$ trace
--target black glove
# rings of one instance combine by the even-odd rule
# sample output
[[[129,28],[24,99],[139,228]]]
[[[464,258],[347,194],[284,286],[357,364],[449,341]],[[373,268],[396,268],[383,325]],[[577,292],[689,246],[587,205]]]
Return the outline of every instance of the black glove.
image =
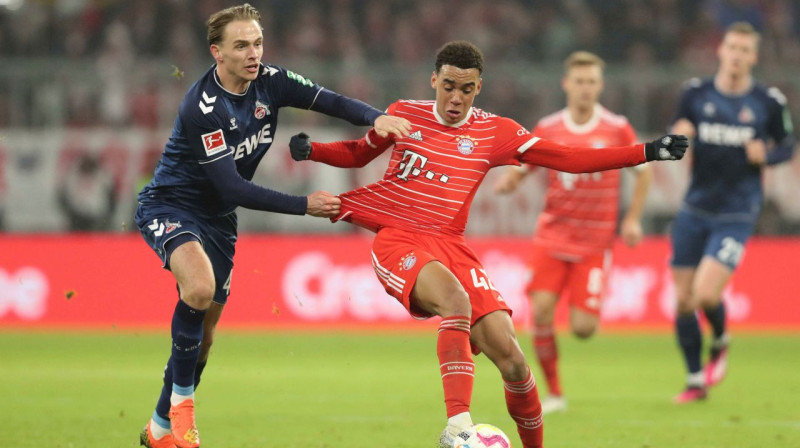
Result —
[[[688,138],[684,135],[668,134],[653,141],[645,144],[645,154],[647,161],[658,160],[679,160],[684,156],[689,144]]]
[[[291,137],[289,145],[292,158],[297,161],[301,161],[309,159],[311,153],[312,147],[309,136],[302,132]]]

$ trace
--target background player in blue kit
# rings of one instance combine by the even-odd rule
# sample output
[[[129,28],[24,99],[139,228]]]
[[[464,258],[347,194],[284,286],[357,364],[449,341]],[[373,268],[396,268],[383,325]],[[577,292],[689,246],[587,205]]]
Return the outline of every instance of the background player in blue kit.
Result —
[[[673,131],[694,138],[693,165],[690,186],[672,228],[673,274],[677,299],[676,332],[688,371],[686,389],[674,399],[678,404],[707,398],[707,388],[720,382],[726,373],[729,338],[726,328],[726,310],[721,298],[723,289],[743,256],[745,243],[752,233],[763,202],[762,177],[763,167],[791,160],[795,144],[790,116],[784,95],[776,88],[760,85],[752,78],[752,70],[757,61],[759,35],[749,23],[737,22],[728,28],[718,49],[719,67],[714,78],[705,80],[693,79],[688,82],[675,117]],[[710,359],[703,372],[701,360],[702,338],[696,312],[701,306],[713,331]]]
[[[278,109],[287,106],[313,110],[344,119],[356,125],[371,125],[382,135],[394,134],[399,137],[407,135],[410,127],[406,120],[386,115],[365,103],[336,94],[284,68],[262,64],[263,38],[259,12],[248,3],[216,12],[207,23],[210,51],[216,62],[188,91],[181,105],[170,137],[152,180],[140,193],[135,220],[144,237],[176,279],[180,296],[172,318],[172,351],[164,375],[164,385],[153,416],[141,433],[140,443],[150,448],[192,448],[201,446],[194,416],[194,392],[206,363],[215,328],[230,292],[234,250],[237,237],[236,206],[273,212],[334,218],[340,211],[340,200],[328,192],[316,192],[306,196],[292,196],[261,187],[251,182],[257,166],[270,147],[277,122]]]

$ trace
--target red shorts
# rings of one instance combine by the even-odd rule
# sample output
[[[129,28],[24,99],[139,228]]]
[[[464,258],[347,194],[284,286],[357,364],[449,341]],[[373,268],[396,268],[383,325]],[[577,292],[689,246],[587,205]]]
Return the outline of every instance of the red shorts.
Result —
[[[611,249],[599,254],[584,256],[574,259],[566,257],[560,257],[547,247],[534,244],[530,261],[531,279],[526,289],[528,294],[534,291],[547,291],[568,296],[570,305],[596,315],[600,313],[611,264]]]
[[[440,262],[454,274],[470,298],[472,310],[471,322],[473,326],[477,320],[493,311],[504,310],[511,314],[511,311],[489,279],[476,255],[465,243],[463,236],[438,235],[434,236],[385,227],[379,231],[373,243],[372,262],[377,276],[387,293],[396,298],[416,319],[425,319],[433,316],[414,306],[410,297],[418,274],[424,265],[433,260]]]

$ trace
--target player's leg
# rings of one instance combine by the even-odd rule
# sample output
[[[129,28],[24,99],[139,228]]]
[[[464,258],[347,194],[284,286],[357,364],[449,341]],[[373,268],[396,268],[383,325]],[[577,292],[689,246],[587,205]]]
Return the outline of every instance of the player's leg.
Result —
[[[153,415],[142,435],[141,443],[148,447],[155,448],[188,447],[199,446],[199,439],[194,419],[194,392],[195,368],[198,360],[203,333],[203,324],[206,313],[214,294],[215,282],[210,260],[195,236],[188,232],[164,244],[170,270],[178,283],[179,299],[174,312],[171,329],[172,333],[172,352],[164,372],[164,384]]]
[[[725,305],[722,299],[722,293],[731,276],[743,257],[746,242],[754,230],[754,223],[746,221],[736,222],[716,222],[703,259],[699,265],[694,285],[694,292],[712,329],[713,334],[710,357],[705,369],[705,379],[708,387],[718,384],[724,377],[727,372],[728,347],[730,338],[727,331]]]
[[[729,339],[726,329],[725,306],[721,299],[723,290],[732,274],[732,269],[711,256],[705,256],[698,268],[695,277],[693,290],[698,303],[703,310],[712,329],[713,335],[711,346],[711,356],[704,372],[704,380],[707,387],[718,384],[725,376],[727,369],[727,351]]]
[[[169,413],[173,392],[190,396],[193,385],[194,370],[202,334],[202,324],[205,312],[213,296],[214,278],[207,255],[202,251],[199,235],[205,234],[192,216],[180,210],[168,206],[151,204],[138,206],[135,216],[135,221],[145,240],[159,257],[164,268],[170,270],[177,281],[179,294],[172,321],[172,354],[167,364],[161,396],[152,417],[144,428],[140,442],[149,448],[170,448],[175,447]]]
[[[194,396],[195,368],[198,361],[202,342],[205,315],[214,297],[216,285],[212,264],[200,243],[196,241],[189,241],[175,248],[170,257],[170,267],[178,284],[180,295],[172,320],[172,337],[173,343],[171,360],[172,376],[172,389],[169,414],[172,433],[176,446],[182,448],[194,448],[200,445],[194,415]]]
[[[689,268],[673,267],[672,271],[675,290],[676,304],[676,312],[675,329],[679,346],[682,353],[687,371],[686,382],[686,388],[682,393],[675,397],[675,402],[680,403],[698,400],[706,397],[705,381],[702,372],[702,335],[696,312],[698,307],[698,303],[693,293],[693,285],[696,272],[696,268]]]
[[[675,291],[676,307],[675,329],[679,346],[682,353],[687,371],[685,390],[673,399],[677,403],[684,403],[706,398],[706,390],[702,370],[701,356],[702,348],[702,336],[696,312],[699,305],[693,293],[693,287],[696,268],[702,258],[709,232],[708,222],[685,210],[681,210],[674,221],[672,229],[672,272]]]
[[[533,330],[533,344],[534,352],[547,384],[548,395],[542,398],[544,414],[566,409],[566,402],[563,396],[558,365],[558,348],[554,323],[555,310],[558,299],[558,295],[554,292],[543,290],[536,290],[531,293]]]
[[[534,352],[544,375],[548,388],[548,395],[542,400],[545,413],[565,409],[565,403],[563,396],[558,367],[558,349],[554,321],[555,311],[560,292],[563,290],[569,271],[569,264],[550,255],[545,248],[534,246],[531,252],[531,280],[526,288],[532,301],[533,343]]]
[[[473,325],[471,338],[473,344],[489,358],[498,368],[504,381],[505,393],[508,412],[515,421],[524,448],[542,447],[543,441],[542,409],[535,380],[517,341],[510,315],[504,309],[490,313],[482,317]]]
[[[195,390],[199,386],[200,380],[203,372],[207,364],[211,348],[213,344],[217,325],[221,317],[225,305],[213,301],[206,313],[203,328],[203,338],[197,363],[195,369],[194,384]]]
[[[373,244],[372,261],[375,272],[386,292],[400,301],[413,317],[422,318],[438,315],[442,317],[437,338],[437,350],[447,412],[448,424],[440,438],[440,446],[449,447],[472,423],[469,412],[474,374],[474,365],[469,341],[471,317],[471,305],[466,292],[452,272],[441,261],[443,253],[440,247],[447,244],[444,237],[429,237],[391,228],[383,228],[378,233]]]
[[[437,354],[439,361],[449,427],[462,429],[473,425],[469,412],[473,387],[474,367],[470,345],[470,328],[471,308],[468,295],[452,272],[438,261],[431,261],[423,266],[417,276],[411,294],[412,306],[430,314],[438,315],[442,317],[438,332],[437,343]]]

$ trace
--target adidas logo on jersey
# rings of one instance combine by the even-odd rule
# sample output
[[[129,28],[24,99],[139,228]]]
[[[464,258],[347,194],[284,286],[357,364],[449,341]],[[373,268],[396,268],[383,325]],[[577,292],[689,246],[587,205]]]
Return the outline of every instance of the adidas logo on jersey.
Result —
[[[417,131],[409,135],[408,138],[413,139],[419,141],[423,141],[421,131]]]

